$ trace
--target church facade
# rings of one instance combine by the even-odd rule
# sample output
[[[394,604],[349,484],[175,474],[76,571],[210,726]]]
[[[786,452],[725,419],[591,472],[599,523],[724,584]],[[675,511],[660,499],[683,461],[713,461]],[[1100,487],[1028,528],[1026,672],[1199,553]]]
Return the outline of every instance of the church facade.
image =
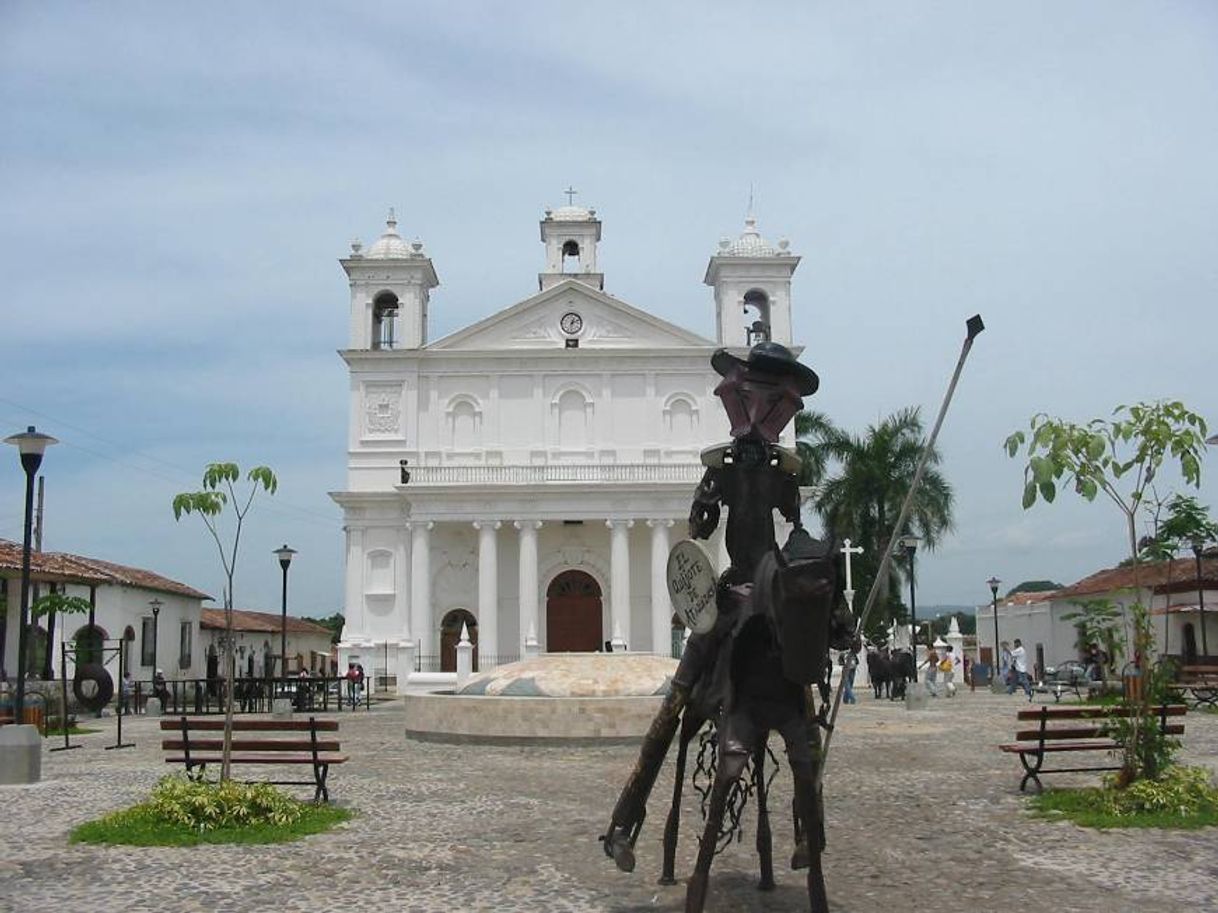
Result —
[[[602,225],[594,210],[569,204],[546,212],[539,228],[545,255],[536,293],[442,339],[429,339],[428,310],[439,276],[421,241],[405,242],[391,213],[383,235],[365,250],[357,241],[342,262],[351,290],[349,346],[340,353],[350,371],[347,489],[330,495],[343,509],[346,538],[345,627],[339,647],[340,671],[351,661],[405,681],[455,669],[455,645],[464,628],[474,642],[476,668],[486,668],[536,652],[593,651],[606,647],[670,654],[678,641],[664,579],[670,544],[683,536],[693,489],[701,476],[700,451],[729,437],[727,421],[713,392],[719,379],[709,365],[712,352],[723,345],[740,351],[765,338],[791,346],[791,278],[799,262],[785,241],[766,242],[750,215],[739,238],[721,240],[703,278],[713,291],[717,338],[707,339],[609,294],[596,260]],[[710,548],[726,563],[721,526]]]

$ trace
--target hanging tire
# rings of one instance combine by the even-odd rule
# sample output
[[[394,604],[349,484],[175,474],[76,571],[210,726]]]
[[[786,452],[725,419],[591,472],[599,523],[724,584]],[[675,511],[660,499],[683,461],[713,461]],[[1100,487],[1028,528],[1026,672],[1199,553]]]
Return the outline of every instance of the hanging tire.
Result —
[[[114,696],[114,683],[109,673],[102,664],[88,663],[77,668],[73,683],[73,693],[79,704],[87,710],[95,712],[101,710]]]

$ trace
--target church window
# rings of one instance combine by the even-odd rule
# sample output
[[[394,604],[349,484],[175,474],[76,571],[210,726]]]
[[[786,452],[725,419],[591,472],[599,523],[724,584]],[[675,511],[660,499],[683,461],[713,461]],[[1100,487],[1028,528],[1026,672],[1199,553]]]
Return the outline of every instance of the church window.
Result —
[[[368,564],[368,570],[366,586],[366,592],[370,594],[386,594],[394,592],[393,571],[393,556],[391,552],[386,550],[377,550],[369,553],[367,558]]]
[[[743,306],[746,323],[746,333],[749,345],[755,345],[760,342],[770,341],[771,335],[770,299],[764,291],[757,289],[752,289],[743,296]]]
[[[450,401],[446,411],[451,448],[455,451],[470,451],[478,445],[482,416],[481,409],[477,401],[471,396],[460,394]]]
[[[664,424],[670,435],[671,440],[675,443],[689,443],[693,441],[698,424],[698,409],[693,399],[685,394],[674,394],[668,398],[664,405]]]
[[[382,292],[375,298],[373,306],[372,349],[393,349],[396,343],[395,334],[399,305],[397,297],[392,292]]]
[[[588,442],[588,401],[580,390],[568,389],[559,396],[557,401],[560,447],[564,449],[578,449],[586,447]]]
[[[571,240],[567,240],[562,247],[562,273],[577,273],[581,271],[580,266],[580,250],[578,242]]]

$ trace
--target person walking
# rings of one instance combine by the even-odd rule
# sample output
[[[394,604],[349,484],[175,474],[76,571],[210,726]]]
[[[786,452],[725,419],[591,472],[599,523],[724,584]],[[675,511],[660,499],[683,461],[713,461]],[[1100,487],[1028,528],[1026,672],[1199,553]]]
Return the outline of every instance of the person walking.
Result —
[[[953,653],[953,647],[949,644],[944,649],[944,653],[939,662],[940,677],[943,683],[946,696],[954,698],[956,691],[954,682],[956,671],[956,658]]]
[[[1029,699],[1032,697],[1031,683],[1028,674],[1026,653],[1019,638],[1015,638],[1011,655],[1011,666],[1013,673],[1013,679],[1009,681],[1007,693],[1013,694],[1017,686],[1024,690]]]
[[[858,703],[853,688],[861,646],[861,642],[857,638],[847,650],[842,652],[841,659],[843,666],[843,673],[845,677],[843,699],[845,703],[850,704]]]
[[[933,646],[929,646],[927,656],[924,662],[926,669],[926,681],[927,689],[931,696],[935,697],[939,696],[937,683],[940,659]]]

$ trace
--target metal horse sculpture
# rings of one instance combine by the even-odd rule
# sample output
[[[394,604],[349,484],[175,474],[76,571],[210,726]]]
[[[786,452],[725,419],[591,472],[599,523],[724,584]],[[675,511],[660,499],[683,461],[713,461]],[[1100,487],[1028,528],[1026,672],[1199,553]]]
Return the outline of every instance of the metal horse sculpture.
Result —
[[[673,684],[645,737],[638,761],[615,807],[604,837],[604,849],[622,871],[633,871],[634,846],[646,815],[646,802],[679,723],[682,725],[673,806],[665,829],[663,882],[672,883],[681,787],[688,743],[708,719],[717,724],[718,753],[710,801],[693,876],[687,886],[686,913],[701,913],[730,792],[753,757],[760,829],[761,888],[773,887],[763,756],[769,731],[783,737],[795,783],[796,848],[792,866],[808,868],[808,892],[814,913],[828,913],[820,856],[824,845],[823,809],[816,781],[821,720],[827,695],[828,646],[846,647],[854,632],[841,607],[835,543],[817,543],[800,526],[796,454],[777,445],[778,435],[818,385],[817,376],[777,343],[761,343],[751,350],[746,362],[720,349],[711,360],[724,379],[716,389],[732,424],[732,442],[702,453],[707,469],[696,491],[690,516],[690,534],[695,539],[707,539],[719,523],[720,507],[727,506],[726,544],[731,564],[721,575],[714,599],[718,616],[708,633],[690,635]],[[780,553],[772,521],[775,508],[796,528]],[[822,713],[818,718],[812,685],[820,687]]]

